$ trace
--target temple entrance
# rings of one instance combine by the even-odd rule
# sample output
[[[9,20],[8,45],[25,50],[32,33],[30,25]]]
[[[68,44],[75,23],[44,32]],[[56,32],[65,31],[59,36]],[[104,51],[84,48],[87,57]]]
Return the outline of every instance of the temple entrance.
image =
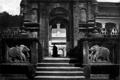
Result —
[[[57,47],[57,52],[59,57],[66,57],[67,56],[66,52],[67,54],[66,50],[67,52],[67,36],[68,34],[67,33],[69,25],[69,22],[67,18],[68,18],[68,15],[65,14],[68,14],[67,10],[63,9],[65,8],[58,7],[56,8],[55,8],[52,10],[51,10],[49,22],[49,56],[52,56],[53,54],[53,45],[55,44]]]

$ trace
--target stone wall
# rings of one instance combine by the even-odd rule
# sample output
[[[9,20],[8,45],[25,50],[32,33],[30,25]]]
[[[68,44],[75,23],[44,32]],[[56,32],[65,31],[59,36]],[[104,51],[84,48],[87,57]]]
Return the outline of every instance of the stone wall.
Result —
[[[93,4],[91,3],[93,2],[75,2],[73,5],[73,17],[74,31],[74,46],[77,46],[78,43],[77,43],[80,38],[84,38],[85,36],[85,34],[84,33],[79,31],[79,24],[85,24],[89,22],[90,21],[94,21],[95,19],[94,12],[94,8],[95,8]]]

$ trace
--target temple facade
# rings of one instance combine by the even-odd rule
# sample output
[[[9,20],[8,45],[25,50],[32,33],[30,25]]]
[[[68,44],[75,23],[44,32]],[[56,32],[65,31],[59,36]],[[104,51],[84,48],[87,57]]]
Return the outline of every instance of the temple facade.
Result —
[[[73,48],[77,46],[78,46],[78,40],[80,40],[82,38],[86,37],[83,31],[80,30],[80,26],[84,24],[94,24],[89,26],[98,26],[104,29],[107,24],[109,25],[109,23],[115,25],[115,26],[117,29],[117,31],[119,31],[120,23],[119,25],[120,17],[119,11],[120,7],[119,3],[106,3],[98,2],[95,0],[50,0],[52,1],[46,0],[23,0],[21,3],[21,15],[24,15],[24,21],[28,21],[38,23],[40,24],[40,34],[39,32],[40,38],[40,43],[42,44],[44,56],[51,56],[51,48],[54,43],[58,46],[59,50],[59,54],[62,56],[67,56],[67,53]]]
[[[20,6],[21,6],[20,19],[22,18],[20,26],[16,27],[11,27],[7,26],[7,28],[4,26],[1,27],[0,38],[0,80],[120,80],[120,3],[104,2],[98,2],[98,0],[22,0]],[[6,28],[3,31],[2,28]]]

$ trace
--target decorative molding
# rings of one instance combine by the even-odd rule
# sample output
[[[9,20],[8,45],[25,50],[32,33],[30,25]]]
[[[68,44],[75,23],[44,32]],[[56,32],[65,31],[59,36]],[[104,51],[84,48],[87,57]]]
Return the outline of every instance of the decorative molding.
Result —
[[[110,16],[112,17],[108,16],[97,16],[96,19],[120,19],[120,15],[119,17],[115,16]]]

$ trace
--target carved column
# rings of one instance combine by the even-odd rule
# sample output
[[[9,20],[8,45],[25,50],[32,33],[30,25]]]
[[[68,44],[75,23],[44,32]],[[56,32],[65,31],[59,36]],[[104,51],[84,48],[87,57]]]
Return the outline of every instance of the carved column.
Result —
[[[74,21],[73,19],[74,29],[74,46],[77,46],[78,43],[77,43],[80,38],[82,35],[80,35],[79,30],[79,24],[86,23],[87,21],[87,3],[85,2],[81,3],[83,2],[75,2],[73,6],[73,10],[74,14],[73,12],[73,17]]]
[[[49,34],[48,36],[49,31],[49,27],[48,29],[49,25],[48,22],[49,24],[48,13],[47,6],[48,8],[47,3],[39,3],[39,15],[40,13],[39,17],[40,31],[40,41],[42,48],[43,52],[43,56],[48,56],[48,42]]]
[[[38,4],[36,3],[32,3],[31,7],[32,5],[31,11],[32,9],[31,14],[31,18],[32,22],[38,23]]]

